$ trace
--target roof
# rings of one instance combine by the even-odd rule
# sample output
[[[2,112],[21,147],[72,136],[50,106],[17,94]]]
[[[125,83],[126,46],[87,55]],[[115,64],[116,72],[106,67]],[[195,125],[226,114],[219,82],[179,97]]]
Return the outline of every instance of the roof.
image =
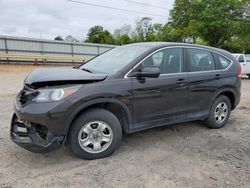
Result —
[[[245,54],[236,53],[232,53],[232,55],[239,56],[239,55],[243,55]]]
[[[159,47],[158,48],[170,46],[187,46],[200,48],[204,48],[208,49],[212,51],[216,51],[224,54],[225,53],[229,53],[228,51],[221,49],[213,47],[202,45],[186,43],[174,42],[138,42],[140,43],[127,44],[130,45],[147,46],[150,47],[155,48]]]

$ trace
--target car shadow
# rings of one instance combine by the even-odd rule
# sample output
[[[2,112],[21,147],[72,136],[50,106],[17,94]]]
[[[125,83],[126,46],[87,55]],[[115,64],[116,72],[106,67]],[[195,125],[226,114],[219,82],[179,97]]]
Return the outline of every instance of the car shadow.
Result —
[[[169,125],[148,129],[142,131],[129,134],[123,134],[123,138],[122,141],[121,146],[115,154],[115,155],[121,152],[124,154],[127,152],[132,150],[145,149],[148,147],[162,141],[164,137],[164,141],[168,142],[176,140],[177,141],[186,137],[189,137],[198,132],[203,131],[207,128],[202,121],[194,121],[192,122],[182,123]],[[32,163],[33,159],[44,161],[44,164],[49,165],[57,164],[62,163],[69,163],[69,161],[88,161],[80,159],[73,154],[67,146],[62,147],[49,153],[41,154],[32,153],[28,151],[22,149],[18,147],[19,155],[24,155],[25,161],[29,160],[28,161]]]

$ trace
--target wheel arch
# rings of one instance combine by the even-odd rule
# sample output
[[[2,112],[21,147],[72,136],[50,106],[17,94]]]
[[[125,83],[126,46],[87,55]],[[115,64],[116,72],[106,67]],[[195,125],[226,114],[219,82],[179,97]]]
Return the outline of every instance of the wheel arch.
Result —
[[[210,110],[212,105],[213,103],[213,102],[218,96],[223,95],[229,98],[229,99],[231,103],[231,110],[234,110],[236,106],[235,104],[236,96],[236,91],[232,88],[226,88],[219,90],[214,96],[212,100],[212,104],[211,103]]]
[[[103,108],[108,110],[109,111],[110,111],[117,117],[121,124],[124,132],[129,132],[129,126],[132,125],[132,119],[130,111],[128,107],[118,99],[103,98],[101,99],[95,99],[82,104],[77,107],[71,114],[64,130],[64,134],[67,135],[70,128],[75,119],[82,113],[92,108]]]

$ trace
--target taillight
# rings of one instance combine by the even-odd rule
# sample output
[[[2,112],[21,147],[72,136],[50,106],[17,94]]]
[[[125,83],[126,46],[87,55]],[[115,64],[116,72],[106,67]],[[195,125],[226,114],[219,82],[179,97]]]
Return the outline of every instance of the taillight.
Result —
[[[242,65],[238,64],[237,76],[240,77],[242,73],[241,66]]]

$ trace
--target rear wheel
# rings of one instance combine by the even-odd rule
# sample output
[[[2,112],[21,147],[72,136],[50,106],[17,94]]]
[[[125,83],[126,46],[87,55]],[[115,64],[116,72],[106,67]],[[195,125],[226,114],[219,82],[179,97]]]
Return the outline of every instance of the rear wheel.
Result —
[[[209,117],[205,120],[208,127],[216,129],[221,128],[227,124],[230,115],[231,109],[231,103],[227,96],[221,95],[215,100],[210,111]]]
[[[69,140],[69,145],[73,153],[82,158],[87,159],[93,159],[106,157],[112,154],[119,145],[120,145],[122,137],[122,131],[121,126],[119,121],[113,113],[104,109],[99,108],[95,108],[85,112],[76,119],[72,125],[68,136]]]

